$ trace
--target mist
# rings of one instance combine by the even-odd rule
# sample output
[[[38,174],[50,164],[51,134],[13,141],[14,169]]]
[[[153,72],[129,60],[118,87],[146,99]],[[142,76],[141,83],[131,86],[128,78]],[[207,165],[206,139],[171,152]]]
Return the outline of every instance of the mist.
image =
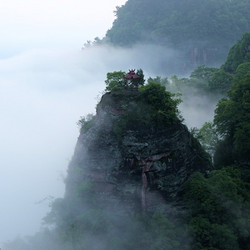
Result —
[[[32,235],[40,229],[42,219],[49,210],[49,205],[53,198],[62,197],[64,193],[64,179],[66,175],[66,170],[74,150],[79,131],[76,124],[82,115],[95,112],[95,107],[105,88],[105,80],[107,72],[142,68],[146,77],[159,75],[170,76],[178,71],[173,62],[179,55],[178,51],[151,45],[138,45],[130,49],[124,49],[107,46],[95,46],[81,50],[43,49],[34,49],[0,60],[1,88],[0,97],[1,119],[0,127],[1,133],[0,147],[1,151],[0,163],[1,167],[0,182],[1,197],[0,216],[1,226],[0,242],[8,241],[18,236]],[[194,105],[182,105],[183,115],[189,127],[200,126],[211,117],[214,106],[207,104],[209,113],[203,112],[202,117],[198,104],[205,99],[198,97],[193,99]],[[166,68],[162,68],[162,65],[170,65]]]

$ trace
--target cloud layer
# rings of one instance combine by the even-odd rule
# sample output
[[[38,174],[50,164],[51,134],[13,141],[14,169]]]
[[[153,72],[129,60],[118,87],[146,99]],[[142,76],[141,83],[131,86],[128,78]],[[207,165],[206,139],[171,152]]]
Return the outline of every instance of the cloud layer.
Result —
[[[0,242],[10,239],[18,235],[32,234],[39,229],[41,219],[48,210],[48,201],[46,197],[58,197],[63,195],[64,191],[63,177],[66,173],[67,166],[73,153],[78,134],[78,128],[76,123],[82,115],[95,112],[95,106],[105,87],[104,81],[107,72],[143,68],[146,77],[167,74],[176,73],[174,68],[164,69],[162,65],[170,65],[178,53],[175,51],[149,45],[141,45],[131,49],[120,49],[107,46],[87,48],[81,51],[49,50],[33,50],[5,59],[0,60],[0,108],[1,120],[0,127],[1,135],[0,148],[1,152],[0,161],[0,188],[1,192],[0,205],[0,213],[1,229]],[[190,126],[196,126],[194,118],[191,122]],[[187,112],[196,112],[190,107]],[[38,202],[45,199],[43,203]],[[202,120],[206,120],[206,115]],[[199,124],[204,122],[199,120]]]

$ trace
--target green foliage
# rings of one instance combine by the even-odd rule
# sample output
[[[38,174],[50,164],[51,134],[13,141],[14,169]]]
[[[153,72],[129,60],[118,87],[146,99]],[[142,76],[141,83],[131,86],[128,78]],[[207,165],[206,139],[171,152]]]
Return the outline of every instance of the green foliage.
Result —
[[[172,98],[176,95],[169,93],[171,92],[167,92],[165,87],[160,84],[156,82],[149,82],[149,83],[141,88],[140,89],[140,101],[141,99],[143,103],[150,105],[157,113],[155,114],[159,119],[163,118],[162,119],[167,121],[171,123],[177,121],[178,112],[178,108],[176,107],[181,103],[180,99],[174,99]]]
[[[200,66],[191,73],[189,78],[180,78],[174,74],[170,79],[170,81],[166,78],[157,77],[153,79],[149,77],[149,81],[153,81],[158,82],[165,86],[169,92],[180,93],[184,95],[190,95],[197,94],[216,97],[217,96],[225,96],[228,90],[232,87],[233,83],[239,81],[250,69],[250,58],[249,53],[250,44],[249,33],[245,33],[243,37],[237,44],[233,46],[229,54],[226,63],[219,68],[219,69],[211,67],[203,66],[205,65]],[[234,65],[234,70],[230,70],[230,63]],[[238,58],[240,54],[244,54],[239,58]],[[238,51],[241,50],[241,53]]]
[[[122,89],[124,88],[126,84],[126,80],[125,77],[126,73],[122,71],[117,71],[113,72],[107,73],[107,79],[105,80],[106,86],[106,91],[109,91]]]
[[[192,249],[201,250],[199,249],[217,250],[215,249],[228,250],[235,250],[239,249],[239,248],[236,235],[234,235],[233,231],[226,225],[222,225],[214,223],[215,224],[211,224],[207,218],[199,217],[199,216],[191,219],[190,223],[191,231],[194,233],[195,237],[195,242],[192,247]]]
[[[250,59],[249,62],[246,62],[239,65],[236,70],[233,81],[237,83],[239,81],[244,78],[247,73],[250,72]]]
[[[239,241],[246,239],[250,236],[250,226],[249,228],[250,216],[246,212],[250,209],[248,191],[244,182],[241,177],[241,170],[237,167],[228,167],[220,170],[215,170],[210,173],[209,178],[205,178],[201,173],[195,173],[190,180],[186,183],[184,195],[184,199],[190,210],[190,215],[188,223],[194,236],[193,249],[239,249]]]
[[[61,225],[66,216],[69,212],[69,206],[67,206],[62,198],[57,198],[59,199],[54,200],[52,204],[51,205],[51,209],[49,213],[48,213],[44,219],[44,223],[49,224],[54,224]]]
[[[176,249],[189,249],[189,239],[186,227],[183,227],[177,219],[170,218],[165,214],[161,213],[157,213],[153,215],[132,214],[128,214],[123,208],[122,204],[114,210],[104,206],[98,203],[94,205],[89,203],[89,199],[84,200],[84,205],[81,209],[69,200],[57,199],[52,205],[52,215],[57,217],[56,226],[56,231],[60,234],[60,239],[64,244],[66,250],[76,250],[91,249],[97,246],[97,249],[109,250],[124,249],[147,249],[151,250]],[[89,189],[88,185],[83,189],[87,192]],[[51,222],[55,223],[54,218]],[[92,191],[89,192],[93,195]],[[10,250],[16,250],[15,248]],[[54,248],[48,248],[52,250]]]
[[[114,125],[114,132],[119,139],[121,139],[124,132],[124,131],[131,130],[137,130],[138,128],[141,130],[145,130],[150,127],[154,125],[151,115],[153,112],[152,108],[149,106],[145,105],[141,103],[136,103],[132,101],[132,102],[128,103],[127,107],[126,108],[126,112],[121,115],[120,116]]]
[[[140,77],[139,78],[134,80],[133,79],[133,84],[138,87],[143,86],[145,82],[144,75],[144,73],[142,69],[140,69],[136,71],[136,75]]]
[[[203,81],[208,82],[210,81],[213,75],[218,69],[213,67],[208,67],[204,65],[200,66],[191,73],[190,78],[193,78],[198,79]]]
[[[233,82],[237,82],[248,72],[250,68],[249,64],[250,60],[250,33],[245,33],[242,38],[242,39],[237,42],[230,50],[225,63],[219,70],[213,72],[208,81],[209,83],[209,88],[212,92],[217,93],[225,94],[232,86]]]
[[[234,161],[233,148],[232,138],[228,137],[225,137],[225,139],[219,141],[215,148],[214,159],[214,167],[217,169],[227,166],[231,165]]]
[[[165,214],[161,213],[157,213],[152,216],[152,218],[148,218],[147,225],[148,228],[150,229],[149,232],[150,233],[148,239],[147,249],[154,250],[162,250],[169,249],[167,250],[184,249],[189,249],[190,245],[189,247],[190,242],[188,233],[186,227],[178,223],[180,223],[181,222],[170,220]]]
[[[92,114],[89,114],[85,116],[82,116],[80,120],[77,123],[77,124],[80,128],[80,132],[83,133],[87,132],[92,126],[94,122],[95,118],[96,117]]]
[[[214,122],[218,132],[223,139],[223,140],[219,142],[216,149],[214,162],[216,167],[226,166],[235,162],[242,162],[249,161],[250,157],[250,114],[250,58],[250,33],[246,33],[240,41],[239,41],[233,46],[228,55],[227,61],[217,73],[221,74],[221,80],[217,83],[221,82],[225,83],[228,78],[228,83],[232,82],[232,88],[227,92],[227,97],[220,100],[215,111]],[[225,72],[226,70],[233,73],[230,80],[229,73]],[[216,79],[216,72],[214,76]],[[224,73],[220,73],[221,70]]]
[[[120,44],[129,44],[140,41],[140,39],[144,38],[153,40],[157,36],[161,37],[164,41],[168,38],[169,41],[179,43],[184,40],[214,40],[219,34],[221,41],[238,37],[249,29],[249,18],[247,10],[250,3],[246,0],[240,2],[223,0],[219,1],[209,1],[207,0],[202,2],[195,0],[182,1],[181,4],[171,0],[164,1],[158,0],[153,3],[148,0],[129,0],[124,6],[117,8],[116,13],[117,18],[114,23],[112,29],[108,31],[107,36],[113,43]],[[147,30],[147,35],[145,38],[145,32]],[[234,30],[234,32],[229,31]]]
[[[167,77],[163,78],[159,76],[155,77],[156,78],[149,77],[148,82],[154,82],[159,83],[167,88],[167,87],[170,83]]]
[[[199,130],[195,128],[193,130],[193,134],[199,141],[205,150],[205,151],[209,153],[212,158],[219,140],[219,136],[213,123],[211,122],[206,122]]]
[[[250,4],[249,0],[234,1],[222,0],[217,1],[205,0],[201,1],[195,0],[180,1],[172,0],[158,0],[154,1],[148,0],[128,0],[126,4],[116,10],[116,18],[111,29],[106,33],[106,39],[115,45],[130,46],[140,42],[147,42],[176,47],[183,49],[190,55],[195,47],[201,52],[199,56],[204,57],[204,50],[207,56],[206,60],[211,62],[219,58],[224,60],[229,49],[238,38],[245,32],[249,32],[250,28],[250,18],[249,14]]]
[[[179,78],[178,76],[174,75],[170,78],[169,82],[167,78],[160,78],[156,79],[157,81],[162,83],[166,88],[168,91],[176,93],[180,93],[186,96],[194,95],[195,94],[204,95],[208,96],[210,94],[211,90],[209,84],[213,76],[218,70],[218,69],[210,67],[201,66],[192,72],[189,78]]]
[[[226,72],[222,69],[220,69],[213,74],[209,83],[209,88],[213,91],[218,91],[223,94],[227,92],[231,87],[232,86],[232,82],[233,78],[232,75]]]
[[[176,96],[165,90],[167,89],[159,83],[150,81],[146,85],[139,88],[139,93],[127,102],[123,113],[119,117],[114,126],[114,132],[120,140],[124,131],[131,130],[137,130],[138,128],[142,131],[150,130],[155,129],[160,129],[166,127],[167,125],[179,122],[182,119],[179,115],[178,106],[181,101]]]
[[[225,63],[223,67],[227,72],[234,73],[239,65],[245,62],[249,62],[250,60],[250,33],[245,33],[242,38],[242,39],[237,42],[230,50]]]
[[[168,86],[167,87],[168,90],[172,92],[178,92],[183,93],[187,92],[188,88],[189,90],[190,84],[190,79],[186,78],[178,78],[178,76],[174,75],[173,75],[170,80],[170,85]]]
[[[108,73],[107,74],[107,78],[105,81],[106,85],[106,89],[104,90],[114,92],[119,90],[123,90],[127,88],[128,88],[129,84],[128,80],[125,78],[126,74],[125,72],[121,71],[116,71]],[[136,79],[133,79],[132,83],[130,84],[130,88],[134,88],[135,87],[137,88],[144,85],[145,80],[144,79],[144,74],[142,69],[138,69],[140,70],[137,70],[136,75],[140,77]]]
[[[234,159],[240,161],[249,160],[250,158],[250,123],[250,72],[241,75],[241,79],[239,79],[239,73],[237,76],[238,78],[237,82],[235,81],[231,89],[228,93],[227,99],[223,99],[219,102],[215,111],[215,115],[214,122],[217,127],[219,134],[225,138],[231,138],[232,144],[232,150],[234,155]]]
[[[223,68],[219,68],[208,67],[204,66],[200,66],[191,73],[189,78],[180,78],[174,74],[169,81],[167,77],[163,77],[149,78],[148,82],[149,81],[157,82],[165,86],[168,91],[176,93],[180,93],[184,95],[189,95],[196,94],[208,96],[210,95],[214,97],[217,96],[225,95],[227,91],[232,87],[233,81],[236,75],[226,72]],[[239,69],[243,72],[249,68],[247,63],[243,68]]]

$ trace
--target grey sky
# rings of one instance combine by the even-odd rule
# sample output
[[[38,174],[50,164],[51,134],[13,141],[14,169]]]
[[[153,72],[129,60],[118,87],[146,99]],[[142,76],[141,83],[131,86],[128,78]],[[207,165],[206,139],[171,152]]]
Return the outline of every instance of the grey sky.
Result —
[[[73,48],[77,49],[81,47],[86,40],[93,40],[96,36],[103,37],[108,29],[111,27],[114,19],[114,11],[116,6],[120,6],[126,2],[126,0],[84,0],[9,0],[0,0],[0,28],[1,32],[0,47],[0,57],[6,56],[10,53],[15,53],[32,48],[49,48],[53,47],[60,48]]]

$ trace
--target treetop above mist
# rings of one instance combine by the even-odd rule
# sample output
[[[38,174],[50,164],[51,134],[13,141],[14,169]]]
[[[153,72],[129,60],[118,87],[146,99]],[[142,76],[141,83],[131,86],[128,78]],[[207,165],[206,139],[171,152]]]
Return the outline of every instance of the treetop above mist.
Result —
[[[144,85],[145,80],[144,79],[144,75],[142,70],[140,69],[135,72],[135,70],[129,70],[129,72],[127,73],[120,71],[111,72],[107,73],[107,79],[105,80],[106,86],[106,91],[112,91],[126,89],[131,89],[138,90],[139,87]]]

